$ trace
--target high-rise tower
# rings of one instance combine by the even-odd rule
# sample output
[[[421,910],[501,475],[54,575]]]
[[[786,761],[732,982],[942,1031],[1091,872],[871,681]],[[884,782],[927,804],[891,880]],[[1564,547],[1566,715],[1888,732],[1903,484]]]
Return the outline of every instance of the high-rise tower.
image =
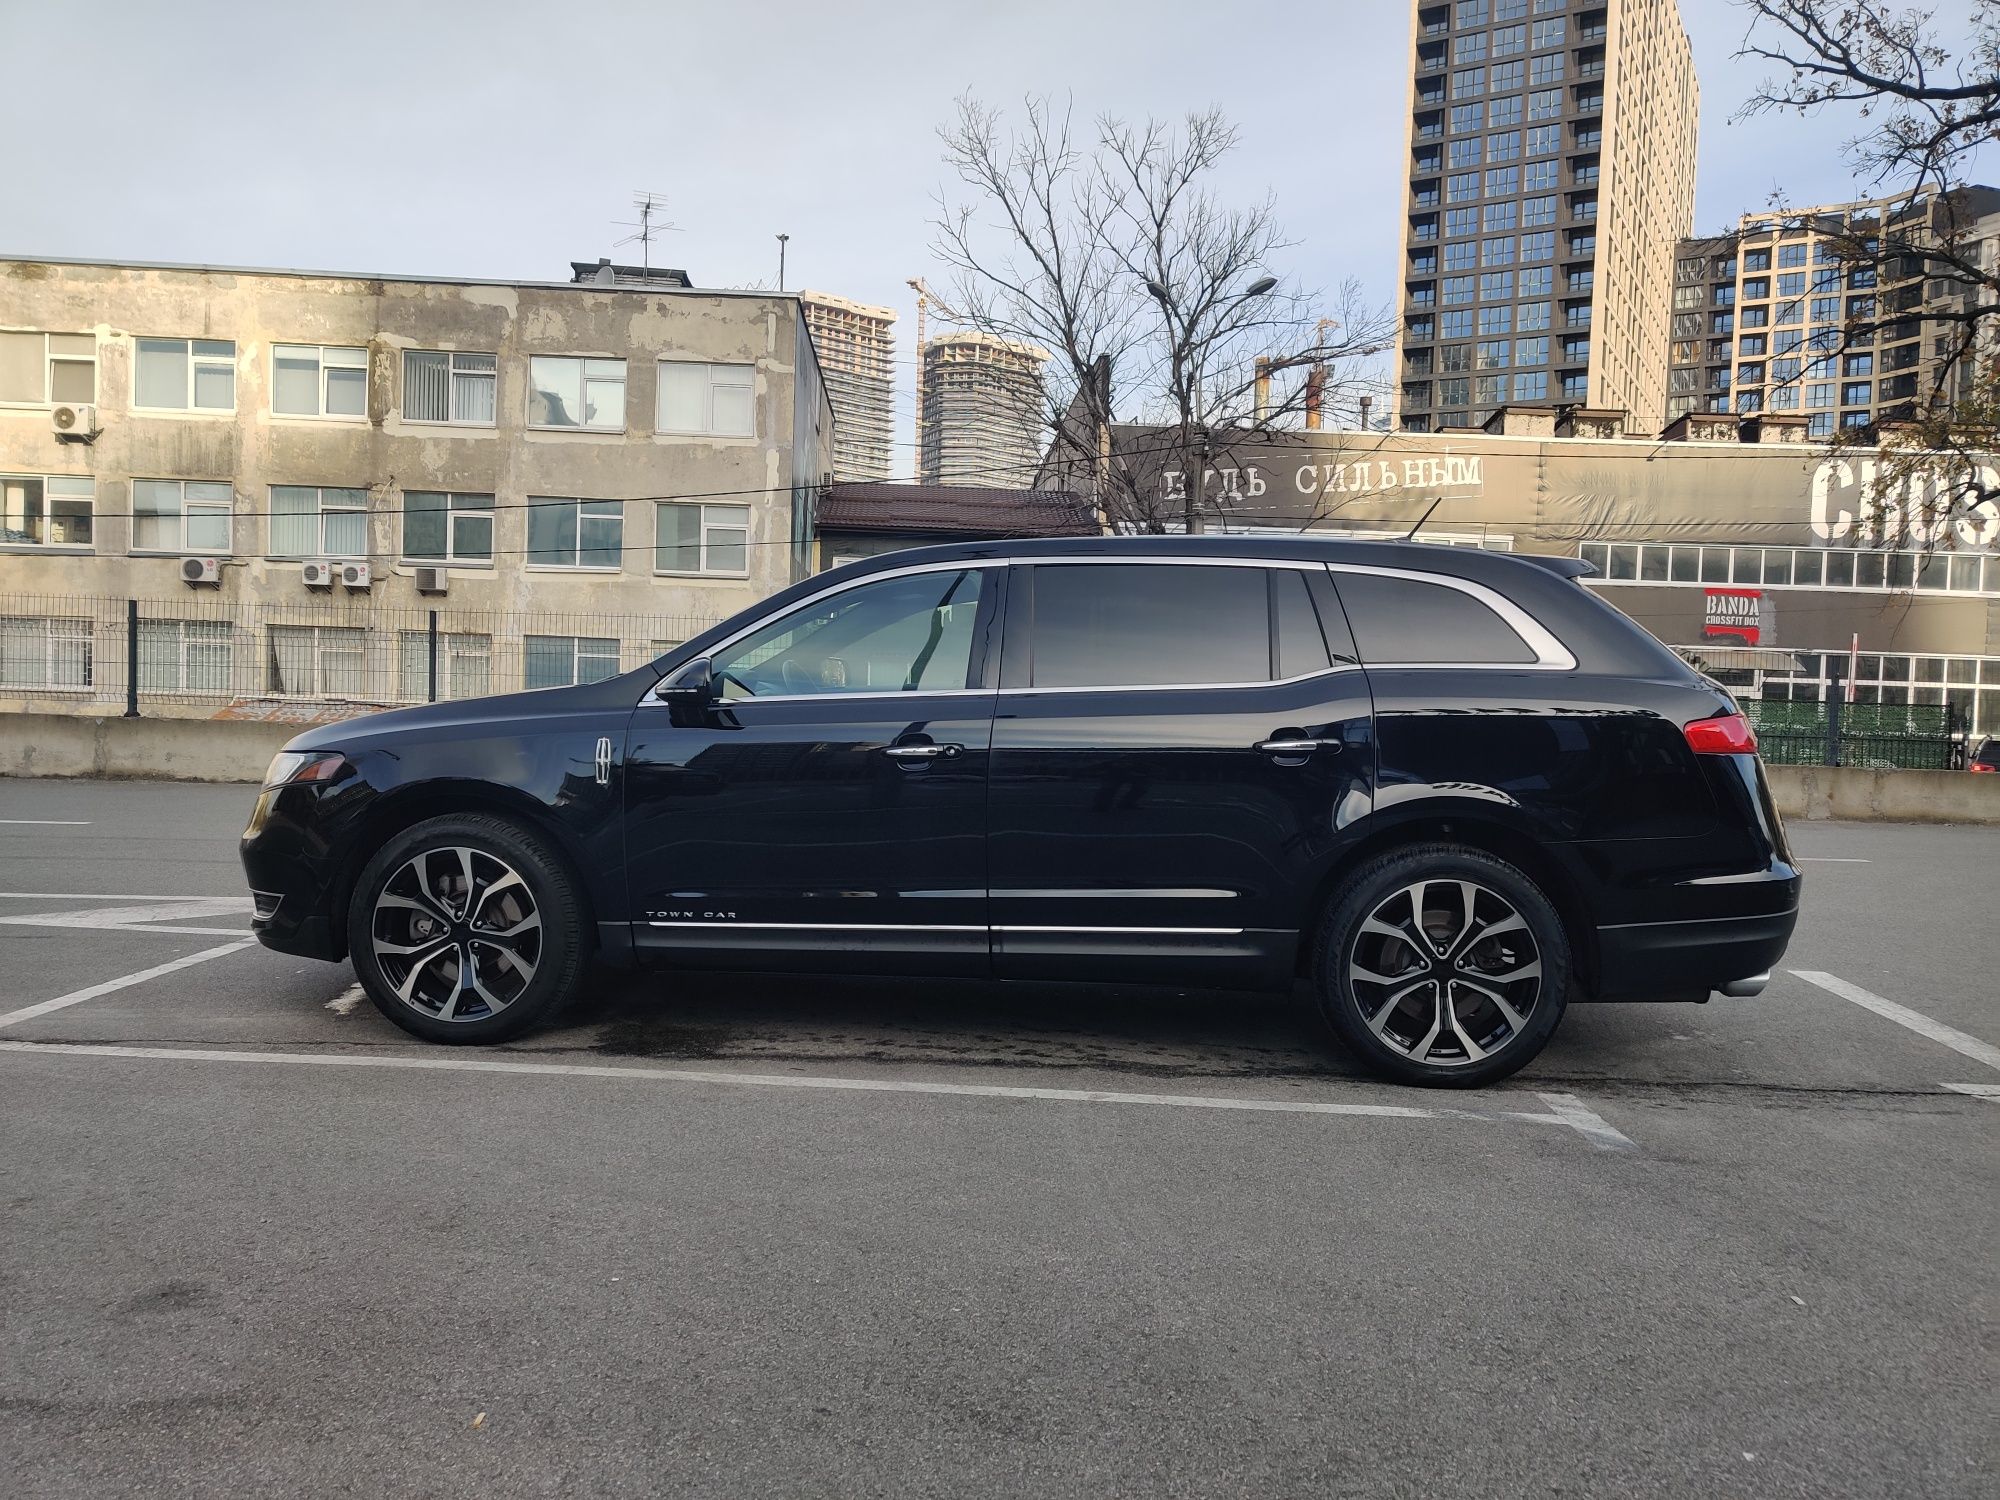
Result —
[[[834,413],[833,473],[836,480],[877,481],[889,478],[893,432],[894,309],[865,305],[826,293],[803,290],[799,295]]]

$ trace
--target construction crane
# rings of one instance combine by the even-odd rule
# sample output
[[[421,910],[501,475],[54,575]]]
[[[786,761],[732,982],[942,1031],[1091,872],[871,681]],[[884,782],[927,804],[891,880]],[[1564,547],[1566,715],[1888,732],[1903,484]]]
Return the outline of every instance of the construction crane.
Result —
[[[917,293],[917,334],[916,406],[914,428],[917,471],[921,475],[923,460],[923,436],[925,381],[925,365],[923,351],[925,339],[927,306],[934,305],[943,316],[955,321],[962,321],[961,315],[930,290],[921,277],[907,279],[906,285]]]

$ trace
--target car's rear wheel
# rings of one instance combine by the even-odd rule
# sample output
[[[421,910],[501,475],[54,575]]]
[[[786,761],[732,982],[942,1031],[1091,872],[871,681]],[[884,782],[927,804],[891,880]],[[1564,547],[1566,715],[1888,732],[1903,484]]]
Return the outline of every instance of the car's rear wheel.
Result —
[[[1404,849],[1370,862],[1342,892],[1321,931],[1316,978],[1322,1012],[1337,1035],[1376,1071],[1400,1081],[1437,1086],[1475,1086],[1508,1076],[1538,1055],[1560,1020],[1569,995],[1570,949],[1561,919],[1546,896],[1522,871],[1481,850],[1441,844]]]
[[[554,1018],[579,990],[588,958],[582,899],[573,877],[540,837],[505,819],[467,813],[429,819],[391,838],[363,869],[348,910],[349,947],[361,985],[388,1020],[424,1039],[453,1043],[498,1043]]]

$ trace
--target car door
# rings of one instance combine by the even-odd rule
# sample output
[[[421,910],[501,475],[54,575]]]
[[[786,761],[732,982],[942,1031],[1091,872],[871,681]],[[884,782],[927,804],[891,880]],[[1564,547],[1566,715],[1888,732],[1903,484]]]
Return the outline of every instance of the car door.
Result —
[[[1374,775],[1370,696],[1323,566],[1227,558],[1103,562],[1091,557],[1014,568],[992,749],[989,856],[996,973],[1015,977],[1072,975],[1223,982],[1270,978],[1291,963],[1306,902],[1343,829],[1367,813]]]
[[[715,700],[695,713],[647,700],[634,711],[627,762],[627,862],[636,947],[691,965],[772,968],[806,957],[815,966],[982,975],[988,967],[984,836],[995,651],[1004,566],[953,563],[881,573],[813,596],[714,648],[708,659]]]

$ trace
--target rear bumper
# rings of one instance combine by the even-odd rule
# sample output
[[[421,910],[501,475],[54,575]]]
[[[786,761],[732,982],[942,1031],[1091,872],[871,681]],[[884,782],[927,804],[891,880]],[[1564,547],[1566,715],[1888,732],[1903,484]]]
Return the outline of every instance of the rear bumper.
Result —
[[[1602,927],[1597,929],[1599,972],[1596,1000],[1698,1000],[1729,985],[1768,973],[1783,956],[1796,924],[1797,911],[1795,907],[1772,913]]]

